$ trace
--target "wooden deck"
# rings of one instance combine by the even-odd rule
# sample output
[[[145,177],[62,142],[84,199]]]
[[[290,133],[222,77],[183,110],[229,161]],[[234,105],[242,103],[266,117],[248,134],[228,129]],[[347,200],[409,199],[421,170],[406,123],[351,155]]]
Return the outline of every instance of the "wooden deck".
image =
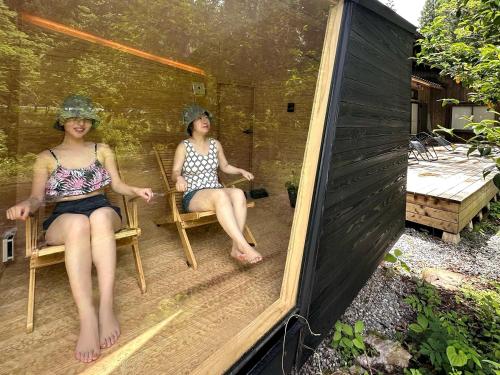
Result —
[[[89,373],[96,374],[118,373],[135,374],[143,373],[190,374],[223,344],[233,338],[279,297],[293,216],[286,194],[257,200],[256,208],[249,210],[248,221],[258,242],[258,248],[266,260],[257,266],[242,267],[230,258],[229,253],[231,243],[218,224],[190,230],[193,248],[199,261],[199,269],[195,271],[187,267],[179,238],[175,227],[156,227],[153,220],[157,212],[157,205],[140,205],[140,219],[143,235],[140,240],[141,251],[148,291],[142,296],[137,284],[132,253],[128,247],[118,251],[115,306],[122,329],[122,336],[114,347],[104,350],[99,360],[91,364],[79,364],[72,356],[78,333],[77,311],[72,298],[63,263],[40,270],[37,277],[35,320],[35,331],[30,334],[25,333],[28,280],[27,262],[23,258],[24,249],[16,249],[17,262],[7,265],[0,280],[0,312],[2,319],[0,326],[0,374],[24,373],[51,374]],[[97,283],[94,277],[95,298],[97,298]]]
[[[406,208],[406,220],[439,229],[443,231],[443,240],[457,243],[460,239],[460,231],[471,223],[472,219],[482,212],[491,200],[496,198],[498,190],[493,183],[491,174],[484,179],[482,173],[483,169],[492,164],[491,160],[474,156],[466,157],[467,147],[460,145],[453,151],[448,151],[440,147],[436,148],[439,160],[431,162],[425,162],[421,161],[417,164],[414,159],[410,159],[408,170]]]

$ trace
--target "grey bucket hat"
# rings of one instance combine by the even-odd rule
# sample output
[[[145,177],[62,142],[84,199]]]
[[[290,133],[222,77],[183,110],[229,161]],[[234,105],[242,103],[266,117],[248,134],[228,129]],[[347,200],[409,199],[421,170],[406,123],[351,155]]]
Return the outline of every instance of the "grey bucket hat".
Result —
[[[56,121],[53,126],[59,130],[64,130],[64,123],[67,119],[72,118],[82,118],[92,120],[92,127],[96,127],[100,124],[100,119],[97,114],[98,110],[94,106],[90,98],[84,96],[78,95],[71,95],[65,98],[59,110]]]
[[[200,106],[196,104],[192,104],[184,108],[182,115],[183,121],[187,132],[187,127],[195,120],[201,116],[204,115],[208,116],[209,119],[212,120],[212,114],[207,110]]]

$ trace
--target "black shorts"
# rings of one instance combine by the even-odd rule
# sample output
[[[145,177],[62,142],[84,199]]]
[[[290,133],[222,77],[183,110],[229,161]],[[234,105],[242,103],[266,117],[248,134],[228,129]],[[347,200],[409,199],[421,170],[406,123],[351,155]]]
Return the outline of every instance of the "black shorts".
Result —
[[[96,210],[103,207],[111,207],[120,217],[122,219],[120,208],[112,206],[104,194],[99,194],[91,197],[69,201],[65,201],[57,203],[52,214],[43,222],[42,226],[44,230],[47,230],[53,221],[62,214],[72,213],[70,214],[82,214],[88,217]]]

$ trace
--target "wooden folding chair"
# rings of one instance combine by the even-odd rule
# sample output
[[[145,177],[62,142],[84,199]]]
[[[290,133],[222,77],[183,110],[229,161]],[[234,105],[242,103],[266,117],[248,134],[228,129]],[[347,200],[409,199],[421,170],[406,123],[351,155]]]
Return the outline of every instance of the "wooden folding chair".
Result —
[[[164,185],[169,214],[165,220],[157,222],[157,226],[169,223],[176,225],[181,241],[188,265],[196,270],[198,266],[187,234],[186,229],[214,223],[217,222],[215,211],[205,211],[184,213],[182,207],[182,192],[177,192],[174,183],[170,178],[174,160],[175,147],[162,147],[160,144],[153,147],[161,173]],[[253,246],[256,246],[256,241],[248,225],[245,225],[243,234],[248,243]],[[233,187],[237,184],[248,180],[242,178],[223,186]],[[255,207],[255,202],[247,202],[247,208]]]
[[[36,269],[64,262],[65,245],[53,246],[46,246],[43,241],[39,241],[39,224],[42,220],[44,210],[38,210],[38,213],[32,213],[26,222],[26,257],[30,257],[29,286],[28,298],[27,321],[26,329],[28,333],[32,332],[34,327],[33,321],[34,313]],[[125,213],[127,223],[126,227],[115,233],[115,237],[117,246],[131,245],[134,257],[138,280],[140,289],[142,293],[146,293],[146,284],[139,249],[138,237],[142,234],[138,222],[137,202],[138,196],[128,200],[125,196],[121,196]]]

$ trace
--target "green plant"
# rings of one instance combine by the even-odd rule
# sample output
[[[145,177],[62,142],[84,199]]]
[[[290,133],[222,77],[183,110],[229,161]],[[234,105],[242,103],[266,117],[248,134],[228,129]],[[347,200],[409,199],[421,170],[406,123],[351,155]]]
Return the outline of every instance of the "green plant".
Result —
[[[495,220],[500,220],[500,201],[496,201],[498,202],[491,202],[490,205],[489,216],[493,218]]]
[[[467,302],[468,313],[459,312],[443,308],[442,301],[435,287],[419,281],[415,293],[404,300],[417,312],[416,321],[409,325],[409,332],[405,341],[416,362],[419,366],[418,373],[429,374],[476,374],[480,375],[499,374],[498,362],[500,355],[498,321],[500,301],[498,285],[488,291],[479,292],[474,289],[464,290],[463,294],[459,296],[457,301],[462,303]]]
[[[404,372],[405,375],[422,375],[422,373],[417,369],[405,369]]]
[[[432,18],[423,23],[420,33],[424,36],[418,41],[422,50],[417,56],[418,62],[440,69],[441,75],[452,77],[457,83],[461,82],[471,90],[470,99],[475,102],[480,102],[489,104],[498,102],[500,95],[498,88],[500,84],[500,61],[498,57],[500,34],[499,30],[500,18],[500,5],[498,0],[437,0],[433,7]]]
[[[287,190],[298,190],[299,183],[299,179],[295,172],[295,171],[292,170],[290,177],[290,178],[287,182],[286,180],[285,186]]]
[[[410,272],[410,268],[407,264],[407,263],[403,261],[402,257],[403,253],[400,249],[394,249],[394,254],[388,253],[386,253],[384,257],[384,261],[394,264],[395,268],[400,268],[406,271],[406,272]]]
[[[357,321],[353,327],[338,320],[335,324],[335,331],[331,343],[332,347],[339,351],[346,366],[351,364],[353,359],[364,353],[366,354],[366,347],[363,336],[364,324],[362,321]]]

